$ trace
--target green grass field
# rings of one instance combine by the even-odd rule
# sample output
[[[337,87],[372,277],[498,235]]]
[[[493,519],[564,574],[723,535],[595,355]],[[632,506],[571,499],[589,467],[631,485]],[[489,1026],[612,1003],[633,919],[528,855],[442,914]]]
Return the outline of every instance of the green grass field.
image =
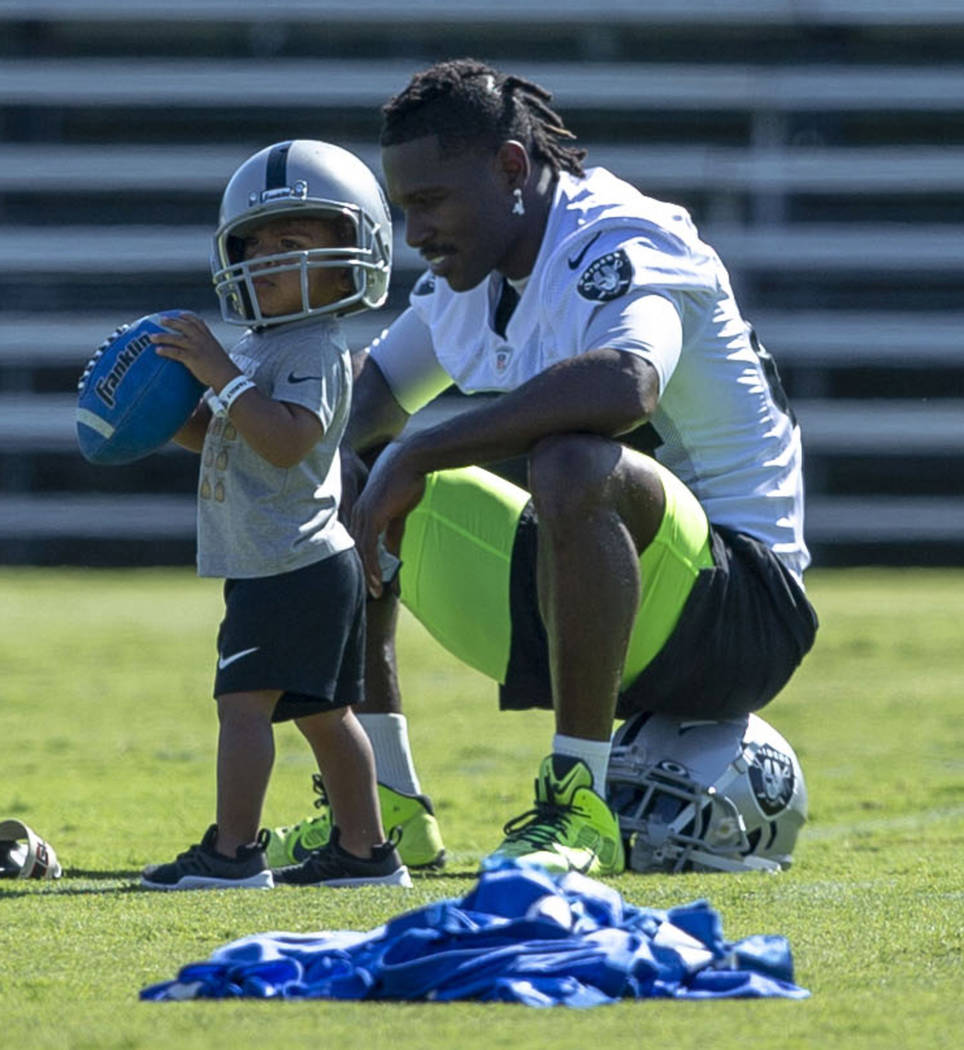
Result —
[[[937,571],[815,571],[808,582],[823,623],[817,646],[787,690],[764,713],[794,744],[806,772],[812,810],[791,871],[779,875],[623,876],[611,882],[634,903],[663,907],[705,897],[721,912],[727,938],[780,932],[792,941],[799,982],[813,992],[807,1001],[629,1002],[587,1011],[535,1010],[517,1006],[291,1002],[140,1003],[137,992],[238,935],[271,930],[367,929],[406,909],[468,890],[479,857],[498,844],[501,822],[528,807],[534,771],[550,740],[547,713],[497,714],[493,686],[447,657],[412,621],[405,622],[400,654],[413,742],[424,788],[436,802],[451,860],[444,875],[417,877],[413,890],[278,890],[157,894],[134,889],[142,864],[166,859],[198,838],[212,818],[215,711],[209,696],[214,631],[221,611],[218,585],[183,571],[108,572],[9,570],[0,572],[0,731],[3,748],[0,818],[18,816],[54,843],[66,871],[53,884],[0,883],[0,1021],[4,1045],[25,1049],[318,1047],[465,1048],[673,1047],[892,1048],[919,1050],[959,1046],[964,1025],[964,730],[962,726],[964,573]],[[288,822],[309,812],[311,763],[301,737],[287,725],[278,731],[278,757],[264,822]]]

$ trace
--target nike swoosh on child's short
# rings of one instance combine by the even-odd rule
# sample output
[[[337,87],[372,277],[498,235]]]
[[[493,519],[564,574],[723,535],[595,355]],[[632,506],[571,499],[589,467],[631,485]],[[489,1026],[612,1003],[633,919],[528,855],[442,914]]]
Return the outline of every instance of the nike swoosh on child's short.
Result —
[[[295,384],[311,380],[319,381],[322,377],[321,376],[306,374],[308,375],[296,375],[293,371],[288,374],[287,381],[292,384]]]
[[[222,670],[238,660],[257,651],[261,647],[258,646],[242,650],[225,657],[219,657],[218,664],[218,669]]]

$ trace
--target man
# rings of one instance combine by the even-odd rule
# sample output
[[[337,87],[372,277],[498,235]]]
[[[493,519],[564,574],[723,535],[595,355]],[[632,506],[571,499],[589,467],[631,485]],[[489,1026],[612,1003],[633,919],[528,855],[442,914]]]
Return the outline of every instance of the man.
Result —
[[[535,808],[505,826],[505,839],[489,860],[512,858],[596,874],[617,874],[625,864],[617,820],[603,798],[613,719],[648,710],[697,719],[730,718],[761,707],[781,689],[813,642],[817,621],[804,592],[800,436],[771,360],[739,313],[725,269],[681,208],[645,197],[603,169],[582,170],[583,156],[539,86],[462,59],[425,70],[385,107],[381,141],[388,196],[405,215],[407,241],[428,263],[404,313],[359,361],[348,440],[359,454],[383,447],[354,506],[351,526],[366,566],[370,600],[366,715],[379,769],[409,765],[409,790],[417,790],[394,672],[391,634],[395,613],[383,571],[382,541],[401,558],[400,597],[445,646],[500,682],[502,707],[552,706],[556,735],[536,779]],[[453,382],[464,393],[497,392],[501,395],[427,428],[402,430],[410,415]],[[528,492],[476,468],[524,456]]]

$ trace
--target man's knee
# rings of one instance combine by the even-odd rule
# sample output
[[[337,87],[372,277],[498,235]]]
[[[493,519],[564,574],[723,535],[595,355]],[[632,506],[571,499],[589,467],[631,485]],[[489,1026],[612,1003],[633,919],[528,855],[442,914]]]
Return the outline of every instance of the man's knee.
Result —
[[[568,515],[587,508],[600,506],[605,500],[606,489],[620,459],[620,447],[616,442],[595,435],[583,434],[560,434],[543,438],[530,450],[528,466],[530,490],[535,508],[540,520],[545,521],[559,515]]]
[[[658,467],[651,458],[628,449],[612,439],[590,434],[561,434],[542,439],[531,452],[529,459],[529,485],[537,515],[542,523],[584,521],[601,510],[611,510],[623,520],[640,550],[650,542],[659,528],[665,508],[665,495]]]

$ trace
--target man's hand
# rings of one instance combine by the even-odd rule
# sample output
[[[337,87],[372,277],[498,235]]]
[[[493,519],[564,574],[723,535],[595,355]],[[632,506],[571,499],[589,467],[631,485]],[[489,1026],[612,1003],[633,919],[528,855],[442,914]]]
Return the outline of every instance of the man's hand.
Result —
[[[421,499],[425,488],[425,476],[408,463],[405,442],[393,442],[381,453],[370,473],[367,482],[352,511],[350,527],[364,565],[367,587],[372,597],[380,597],[383,588],[378,555],[378,539],[384,534],[387,550],[398,555],[405,518]]]

